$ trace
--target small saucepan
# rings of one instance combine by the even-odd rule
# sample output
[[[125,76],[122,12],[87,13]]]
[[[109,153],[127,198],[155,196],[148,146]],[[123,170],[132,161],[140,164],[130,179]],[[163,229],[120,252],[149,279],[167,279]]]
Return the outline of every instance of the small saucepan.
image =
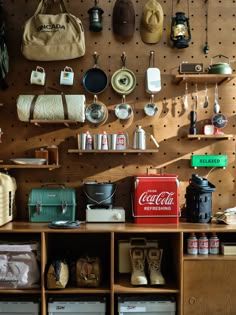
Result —
[[[122,103],[116,105],[115,110],[115,115],[118,119],[125,120],[129,119],[133,114],[133,112],[132,107],[128,104],[126,103],[125,99],[125,95],[123,95],[122,98]]]
[[[105,104],[99,101],[96,95],[94,95],[94,99],[93,103],[89,104],[86,108],[85,113],[86,118],[90,123],[97,124],[104,124],[108,117],[108,112],[107,108]]]
[[[99,94],[101,93],[107,88],[108,84],[108,78],[106,74],[103,70],[99,68],[97,64],[99,56],[95,51],[93,55],[94,59],[94,67],[87,70],[82,79],[82,84],[86,91],[92,94]]]

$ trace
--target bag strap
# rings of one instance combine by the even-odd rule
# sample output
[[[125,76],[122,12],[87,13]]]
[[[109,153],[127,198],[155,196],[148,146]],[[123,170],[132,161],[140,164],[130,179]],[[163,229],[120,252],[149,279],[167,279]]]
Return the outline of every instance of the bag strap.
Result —
[[[33,119],[33,115],[36,103],[38,96],[39,95],[35,95],[32,100],[30,107],[29,121]]]
[[[48,4],[48,0],[41,0],[39,3],[37,8],[34,14],[35,15],[41,14],[45,14],[46,12],[47,6]],[[64,0],[59,0],[60,4],[60,9],[62,13],[68,13],[69,15],[69,12],[65,4]]]
[[[63,109],[64,113],[64,119],[67,120],[69,119],[68,110],[67,102],[65,96],[65,94],[63,93],[61,93]],[[33,120],[33,116],[36,103],[37,100],[39,95],[35,95],[32,100],[31,103],[30,108],[29,121],[32,120]]]

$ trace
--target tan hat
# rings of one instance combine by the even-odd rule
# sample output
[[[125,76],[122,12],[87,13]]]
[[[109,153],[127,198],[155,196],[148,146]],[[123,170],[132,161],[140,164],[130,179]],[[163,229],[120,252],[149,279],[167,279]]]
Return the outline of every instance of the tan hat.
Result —
[[[161,40],[163,29],[163,13],[162,6],[155,0],[148,0],[144,6],[143,11],[141,22],[141,26],[140,30],[141,38],[143,42],[152,44],[157,43]]]

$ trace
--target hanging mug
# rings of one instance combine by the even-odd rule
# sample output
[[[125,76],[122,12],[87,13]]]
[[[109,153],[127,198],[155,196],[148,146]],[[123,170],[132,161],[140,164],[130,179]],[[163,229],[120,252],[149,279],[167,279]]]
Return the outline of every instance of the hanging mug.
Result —
[[[73,85],[74,77],[74,73],[72,68],[67,66],[66,66],[62,72],[61,70],[60,79],[60,84],[63,85]]]
[[[41,66],[37,66],[36,69],[31,72],[30,81],[31,84],[39,85],[43,86],[45,83],[46,78],[46,74],[44,68],[40,67]]]

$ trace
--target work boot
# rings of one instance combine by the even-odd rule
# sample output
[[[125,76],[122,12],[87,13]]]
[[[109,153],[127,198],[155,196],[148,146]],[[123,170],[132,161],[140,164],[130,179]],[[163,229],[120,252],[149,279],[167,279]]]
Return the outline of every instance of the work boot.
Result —
[[[147,285],[147,278],[145,274],[145,252],[143,248],[142,248],[135,247],[130,249],[130,254],[132,266],[131,285]]]
[[[151,285],[161,285],[165,284],[165,280],[161,272],[161,267],[160,269],[162,259],[163,249],[153,248],[148,248],[147,251],[147,259],[149,272],[150,282]]]

